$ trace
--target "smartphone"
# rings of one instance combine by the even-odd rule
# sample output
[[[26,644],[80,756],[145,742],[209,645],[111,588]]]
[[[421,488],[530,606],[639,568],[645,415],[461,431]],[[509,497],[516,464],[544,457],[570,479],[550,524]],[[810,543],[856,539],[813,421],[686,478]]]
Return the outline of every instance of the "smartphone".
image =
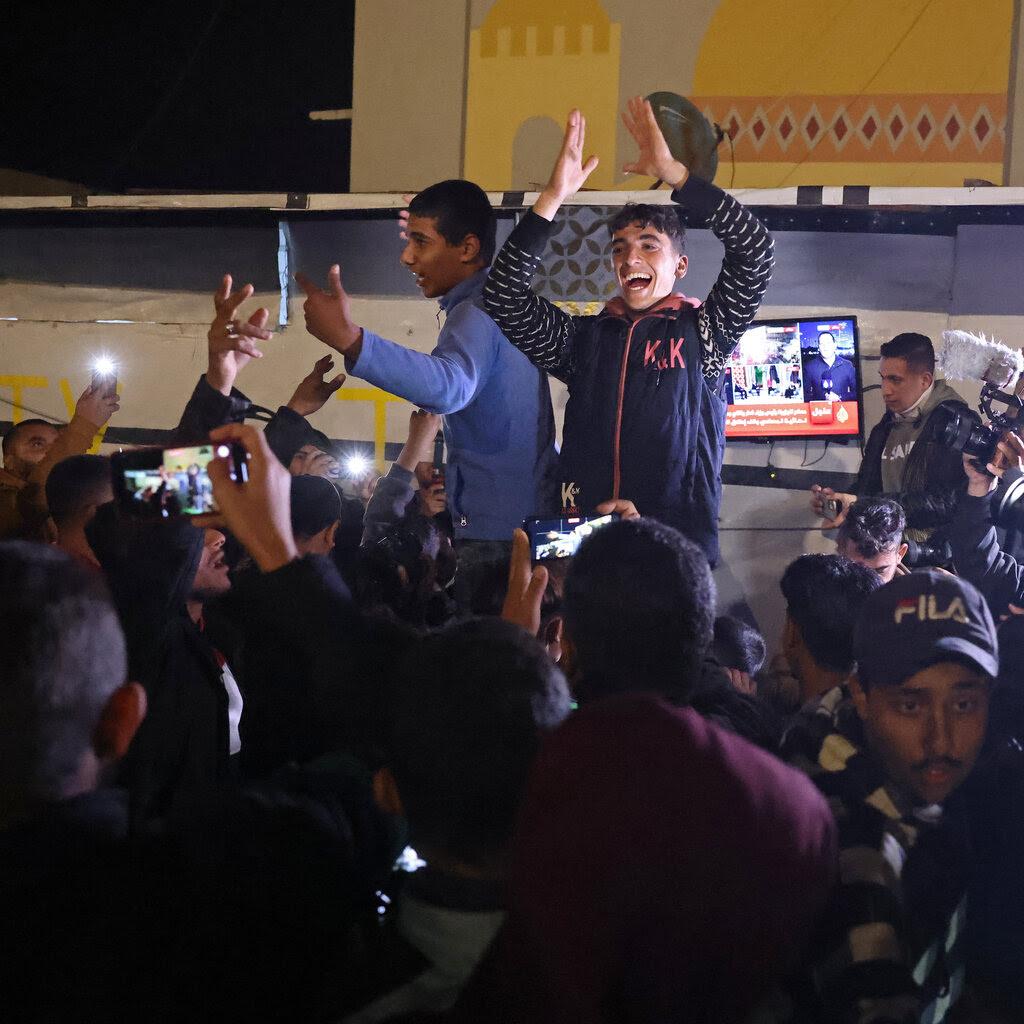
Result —
[[[142,448],[118,452],[111,456],[116,497],[122,508],[137,514],[178,515],[198,515],[218,512],[207,467],[214,457],[230,459],[230,478],[239,483],[247,481],[247,454],[243,446],[237,443],[212,444],[166,448]]]
[[[841,514],[843,506],[842,500],[834,499],[826,499],[824,503],[824,517],[830,520],[834,520]]]
[[[118,381],[116,368],[103,366],[98,366],[94,368],[91,381],[91,385],[94,390],[100,388],[104,397],[109,397],[117,394]]]
[[[621,517],[618,512],[602,515],[549,518],[530,517],[524,521],[524,529],[530,540],[532,561],[536,562],[571,556],[575,553],[583,539],[595,530]]]

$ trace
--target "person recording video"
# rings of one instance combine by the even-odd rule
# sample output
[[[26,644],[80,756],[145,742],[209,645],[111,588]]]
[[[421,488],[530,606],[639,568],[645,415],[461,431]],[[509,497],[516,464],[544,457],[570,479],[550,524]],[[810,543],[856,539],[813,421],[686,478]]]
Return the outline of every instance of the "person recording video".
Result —
[[[862,496],[886,497],[897,502],[905,512],[908,538],[918,542],[930,539],[935,529],[948,523],[956,507],[956,498],[965,488],[959,452],[922,438],[928,437],[928,422],[940,407],[966,409],[964,399],[943,380],[935,380],[935,352],[930,338],[916,333],[902,333],[880,347],[879,373],[886,413],[869,434],[853,493],[843,493],[815,484],[811,489],[811,508],[817,515],[827,516],[826,501],[834,500],[840,503],[835,515],[828,515],[823,526],[830,528],[841,524],[849,507]]]
[[[1006,615],[1011,606],[1024,607],[1024,566],[1000,548],[996,531],[991,520],[991,505],[992,497],[1008,465],[1024,470],[1024,440],[1014,433],[1008,433],[996,446],[1005,458],[992,460],[984,470],[977,467],[973,458],[966,454],[962,455],[963,471],[968,482],[966,492],[961,498],[947,532],[957,573],[974,584],[985,597],[994,616]]]

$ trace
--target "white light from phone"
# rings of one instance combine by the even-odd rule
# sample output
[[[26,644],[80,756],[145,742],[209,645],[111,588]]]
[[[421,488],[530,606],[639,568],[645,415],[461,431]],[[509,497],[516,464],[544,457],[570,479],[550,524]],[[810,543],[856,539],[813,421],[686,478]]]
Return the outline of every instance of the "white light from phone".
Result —
[[[93,368],[94,372],[100,376],[109,377],[114,376],[116,372],[116,366],[113,360],[107,357],[99,357],[94,361]]]
[[[346,469],[350,477],[355,478],[360,477],[365,474],[369,467],[369,460],[365,457],[361,455],[354,455],[347,458],[346,463]]]

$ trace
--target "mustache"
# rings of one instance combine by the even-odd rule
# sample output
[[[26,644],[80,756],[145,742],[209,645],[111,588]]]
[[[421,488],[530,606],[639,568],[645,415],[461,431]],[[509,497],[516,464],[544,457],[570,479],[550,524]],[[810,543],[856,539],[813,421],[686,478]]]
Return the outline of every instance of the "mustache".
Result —
[[[936,768],[951,769],[963,768],[964,762],[960,760],[948,757],[935,758],[927,759],[912,766],[917,771],[925,771]]]

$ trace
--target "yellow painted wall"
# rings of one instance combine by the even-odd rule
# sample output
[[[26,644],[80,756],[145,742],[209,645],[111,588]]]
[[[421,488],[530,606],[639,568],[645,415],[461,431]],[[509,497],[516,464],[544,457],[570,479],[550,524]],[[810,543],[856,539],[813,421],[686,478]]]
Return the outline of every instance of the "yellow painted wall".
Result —
[[[1002,183],[1014,0],[864,0],[796,0],[767,6],[762,0],[720,0],[710,19],[694,18],[701,35],[697,49],[681,28],[679,0],[652,0],[639,6],[596,0],[496,0],[471,32],[466,91],[465,174],[491,189],[522,188],[522,181],[512,182],[512,149],[518,128],[532,117],[545,116],[562,124],[569,108],[578,104],[588,117],[588,148],[602,159],[592,187],[642,187],[638,180],[619,181],[615,170],[632,157],[631,142],[616,127],[624,89],[683,91],[731,136],[720,148],[719,185],[740,188],[809,184],[960,185],[966,177]],[[665,36],[681,38],[677,64],[664,58]],[[538,153],[531,167],[549,168],[555,153]],[[530,179],[547,180],[539,168]]]
[[[1002,183],[1013,0],[979,0],[968,5],[959,0],[798,0],[770,6],[754,0],[722,0],[704,38],[694,75],[694,102],[731,135],[735,152],[735,187],[763,187],[800,184],[959,185],[967,176]],[[719,151],[722,162],[728,165],[728,143]]]
[[[555,4],[541,0],[498,0],[479,29],[471,31],[467,87],[465,151],[465,176],[489,190],[510,189],[515,139],[520,127],[533,117],[544,116],[563,126],[571,108],[580,107],[588,116],[587,152],[597,154],[602,162],[589,183],[596,188],[612,187],[615,175],[615,148],[619,93],[620,25],[611,22],[598,0],[574,0]],[[557,151],[538,155],[538,173],[544,180]]]

